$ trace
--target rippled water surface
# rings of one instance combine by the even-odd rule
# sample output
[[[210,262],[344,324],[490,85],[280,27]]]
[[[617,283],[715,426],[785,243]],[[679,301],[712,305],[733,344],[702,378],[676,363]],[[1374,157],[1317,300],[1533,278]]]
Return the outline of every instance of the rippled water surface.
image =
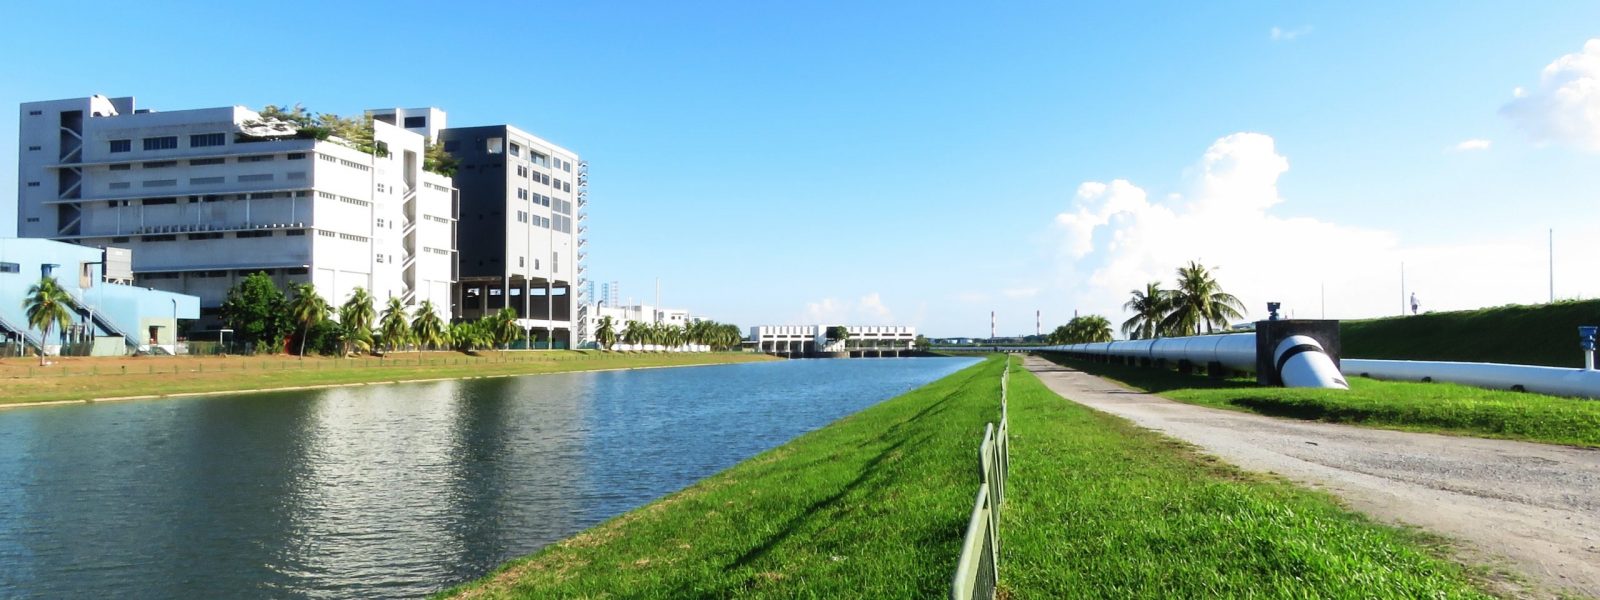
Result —
[[[0,412],[0,597],[79,598],[416,597],[480,576],[497,565],[676,490],[809,430],[970,365],[975,359],[919,358],[800,361],[393,385],[64,407],[25,408]]]

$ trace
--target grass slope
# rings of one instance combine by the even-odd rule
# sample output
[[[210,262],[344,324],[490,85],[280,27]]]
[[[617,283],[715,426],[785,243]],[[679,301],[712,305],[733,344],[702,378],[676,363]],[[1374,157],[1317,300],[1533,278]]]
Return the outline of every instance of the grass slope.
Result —
[[[1027,371],[1014,370],[1010,405],[1012,458],[1002,530],[1002,579],[1012,598],[1483,598],[1469,583],[1462,567],[1430,557],[1411,534],[1375,524],[1336,505],[1328,496],[1277,480],[1253,476],[1199,454],[1182,443],[1059,398]]]
[[[1048,356],[1050,360],[1183,402],[1277,416],[1387,428],[1595,447],[1600,446],[1600,402],[1442,383],[1388,382],[1349,376],[1349,391],[1262,387],[1247,379],[1213,380],[1203,376],[1179,374],[1175,371],[1080,361]]]
[[[1416,316],[1341,322],[1341,337],[1344,356],[1352,358],[1434,360],[1513,363],[1568,367],[1582,367],[1582,354],[1578,348],[1577,329],[1578,325],[1600,325],[1600,299],[1530,306],[1514,305],[1469,311],[1433,313]]]
[[[978,482],[976,449],[984,424],[997,418],[998,376],[1004,364],[996,358],[812,432],[683,490],[507,565],[494,574],[443,595],[476,598],[936,598],[945,596]],[[1018,368],[1012,384],[1012,472],[1003,527],[1002,583],[1009,598],[1148,597],[1478,597],[1458,567],[1429,557],[1403,533],[1368,522],[1337,507],[1328,497],[1275,481],[1258,480],[1206,460],[1172,440],[1060,399]]]
[[[12,359],[0,364],[0,405],[167,394],[265,390],[309,386],[453,378],[518,375],[608,369],[695,365],[774,360],[770,357],[744,353],[631,354],[584,351],[535,351],[531,352],[488,353],[475,357],[453,352],[397,353],[382,361],[376,358],[344,359],[313,357],[300,360],[296,357],[139,357],[60,359],[50,367],[38,367],[35,359]]]

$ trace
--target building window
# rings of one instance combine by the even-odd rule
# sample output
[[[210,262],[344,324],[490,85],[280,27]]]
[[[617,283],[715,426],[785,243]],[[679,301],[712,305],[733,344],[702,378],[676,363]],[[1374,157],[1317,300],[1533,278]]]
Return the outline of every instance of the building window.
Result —
[[[129,152],[131,149],[131,140],[125,139],[120,140],[111,140],[109,143],[109,151],[112,153],[116,153]]]
[[[241,175],[237,177],[237,181],[242,183],[247,182],[255,182],[272,181],[274,178],[274,174],[267,173],[269,174],[261,174]]]
[[[123,236],[118,236],[111,239],[112,243],[125,243],[129,242],[129,237]]]
[[[39,116],[43,114],[41,110],[32,110],[27,113],[31,116]]]
[[[130,189],[132,183],[128,182],[111,182],[109,185],[109,189],[116,190]]]
[[[172,161],[156,161],[146,162],[141,165],[143,169],[154,169],[167,168],[176,166],[176,161]]]
[[[289,153],[285,156],[287,160],[302,160],[306,158],[306,153],[300,152],[295,153]]]
[[[147,151],[176,149],[178,146],[178,141],[176,136],[164,136],[160,137],[143,138],[143,149]]]
[[[286,231],[286,236],[305,236],[305,229],[293,229]]]
[[[0,262],[0,273],[20,273],[20,263],[4,262]]]
[[[522,188],[518,188],[516,191],[516,195],[518,199],[522,200],[526,200],[528,197],[528,193],[526,189]]]
[[[126,171],[131,169],[131,163],[120,163],[108,165],[109,170],[114,171]]]
[[[509,146],[509,155],[516,157],[521,157],[521,146],[515,143],[511,143]]]
[[[253,156],[242,156],[237,158],[237,162],[243,163],[264,162],[272,161],[275,157],[272,155],[255,155]]]
[[[443,145],[443,149],[447,152],[456,152],[459,148],[459,141],[453,140],[445,141]]]
[[[200,147],[221,146],[225,144],[225,133],[208,133],[206,134],[196,134],[190,136],[190,147]]]
[[[571,163],[567,161],[563,161],[563,171],[571,173]]]
[[[27,183],[27,187],[38,187],[40,186],[40,182],[35,181],[33,182],[29,182]]]
[[[177,183],[177,179],[166,179],[162,180],[147,180],[142,182],[141,186],[146,188],[155,187],[169,187],[176,186]]]
[[[213,177],[208,177],[190,178],[189,183],[192,185],[212,185],[224,183],[225,178],[220,176],[215,176]]]
[[[252,230],[248,231],[240,231],[235,233],[235,238],[249,238],[272,237],[274,231],[270,230]]]
[[[501,154],[503,151],[504,142],[503,138],[495,137],[493,138],[487,138],[485,145],[485,151],[490,154]]]
[[[564,192],[569,192],[571,191],[570,182],[563,182],[563,183],[562,187]]]
[[[28,149],[30,151],[38,151],[42,150],[42,146],[29,146]]]
[[[142,242],[159,242],[176,241],[176,235],[172,235],[148,235],[140,237]]]
[[[406,117],[404,120],[404,128],[410,129],[427,127],[426,117],[416,116],[418,117]]]
[[[226,163],[224,158],[216,157],[218,158],[192,159],[187,162],[191,166],[217,165]]]

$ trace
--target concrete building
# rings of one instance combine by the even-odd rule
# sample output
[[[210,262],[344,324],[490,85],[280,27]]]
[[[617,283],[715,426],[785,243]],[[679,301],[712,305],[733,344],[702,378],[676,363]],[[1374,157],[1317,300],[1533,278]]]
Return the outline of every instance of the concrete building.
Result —
[[[750,338],[758,352],[790,356],[848,355],[906,351],[913,350],[916,337],[915,327],[899,326],[845,326],[848,333],[847,339],[830,341],[827,337],[827,325],[789,325],[785,326],[755,326],[751,328]]]
[[[602,318],[611,317],[615,331],[620,335],[630,322],[638,321],[650,324],[661,323],[683,327],[693,322],[688,311],[683,309],[657,308],[649,305],[609,306],[598,304],[591,304],[584,307],[582,312],[587,332],[597,332]],[[583,347],[593,347],[595,343],[591,338]]]
[[[78,354],[119,355],[137,352],[172,354],[178,352],[179,322],[199,317],[199,299],[195,296],[162,292],[123,283],[128,278],[126,253],[120,261],[114,248],[108,261],[105,250],[43,239],[0,238],[0,338],[5,354],[17,355],[26,347],[37,348],[42,342],[48,354],[59,354],[64,345],[77,346]],[[42,276],[54,276],[71,297],[73,326],[64,331],[53,331],[49,339],[41,339],[39,332],[28,327],[23,302],[29,288],[39,282]]]
[[[460,161],[454,180],[460,192],[459,247],[460,265],[457,301],[461,316],[470,319],[492,314],[507,306],[516,310],[524,328],[531,329],[538,343],[573,348],[592,337],[580,295],[584,287],[584,226],[587,174],[586,165],[577,154],[510,125],[442,129],[439,134],[444,149]]]
[[[455,246],[456,201],[451,178],[422,170],[425,135],[381,121],[373,123],[376,152],[369,154],[338,138],[323,139],[240,106],[159,112],[137,108],[133,98],[94,97],[26,103],[20,109],[18,224],[21,237],[45,238],[89,246],[115,246],[133,249],[134,284],[200,297],[201,316],[211,322],[228,289],[249,273],[266,272],[281,286],[309,281],[328,302],[338,305],[357,287],[368,288],[379,304],[394,296],[413,306],[431,299],[443,319],[451,318],[456,263]],[[404,116],[424,119],[423,132],[445,127],[443,111],[426,109]]]

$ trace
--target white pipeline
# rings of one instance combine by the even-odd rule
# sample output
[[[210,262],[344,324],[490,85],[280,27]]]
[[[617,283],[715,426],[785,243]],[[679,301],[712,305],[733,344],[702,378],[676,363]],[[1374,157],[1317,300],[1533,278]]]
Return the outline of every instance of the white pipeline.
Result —
[[[1254,333],[1165,338],[1042,347],[1037,350],[1064,352],[1159,361],[1163,360],[1174,363],[1184,361],[1197,365],[1217,364],[1230,370],[1252,372],[1256,371],[1256,341]],[[1291,336],[1275,350],[1273,362],[1286,386],[1348,389],[1348,385],[1321,346],[1307,336]]]
[[[1490,363],[1355,359],[1342,359],[1344,373],[1385,380],[1447,382],[1493,389],[1517,390],[1560,396],[1600,398],[1600,370]]]

